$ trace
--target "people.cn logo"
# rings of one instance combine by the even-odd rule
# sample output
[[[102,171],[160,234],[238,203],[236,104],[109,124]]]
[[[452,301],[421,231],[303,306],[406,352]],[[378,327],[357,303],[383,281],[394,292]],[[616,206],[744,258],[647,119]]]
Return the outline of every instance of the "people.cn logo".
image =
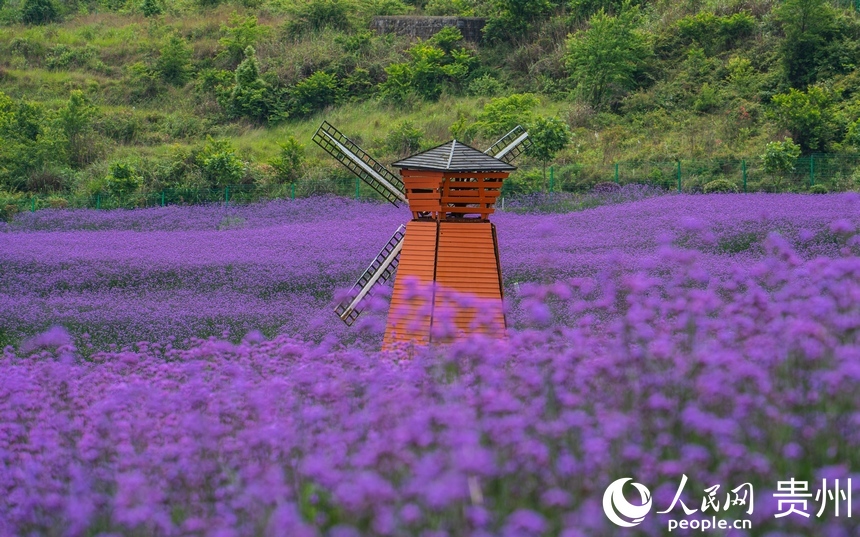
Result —
[[[608,519],[615,524],[622,527],[634,527],[641,523],[645,516],[649,513],[652,506],[652,501],[649,489],[640,483],[631,483],[640,493],[642,505],[634,505],[627,501],[622,491],[623,486],[633,478],[621,478],[610,484],[603,495],[603,508]]]

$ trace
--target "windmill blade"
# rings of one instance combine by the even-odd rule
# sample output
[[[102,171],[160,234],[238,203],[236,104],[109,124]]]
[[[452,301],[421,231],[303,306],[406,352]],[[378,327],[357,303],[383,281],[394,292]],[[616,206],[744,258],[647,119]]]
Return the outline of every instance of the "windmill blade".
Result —
[[[488,149],[484,153],[508,163],[511,162],[523,152],[532,146],[532,140],[528,137],[528,133],[522,126],[518,125],[500,139]]]
[[[398,202],[407,202],[404,192],[404,187],[400,178],[391,172],[365,152],[356,144],[328,123],[324,121],[313,136],[313,141],[353,172],[387,200],[396,206]]]
[[[335,313],[350,327],[363,310],[361,303],[368,295],[376,285],[382,284],[392,278],[398,265],[400,252],[402,248],[405,230],[405,226],[401,225],[349,292],[348,297],[335,308]]]

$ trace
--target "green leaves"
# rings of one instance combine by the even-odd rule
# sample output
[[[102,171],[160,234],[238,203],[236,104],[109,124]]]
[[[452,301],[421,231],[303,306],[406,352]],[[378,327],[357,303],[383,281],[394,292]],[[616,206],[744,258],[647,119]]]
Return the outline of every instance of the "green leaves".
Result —
[[[810,86],[805,93],[792,88],[788,93],[775,95],[772,100],[775,107],[774,114],[779,126],[789,131],[793,139],[797,141],[803,151],[824,151],[834,136],[835,124],[836,119],[830,96],[826,90],[817,86]]]
[[[602,9],[589,19],[589,28],[577,32],[568,39],[565,61],[572,80],[582,98],[596,108],[604,108],[615,102],[627,92],[637,86],[651,54],[651,47],[646,35],[639,30],[639,9],[626,4],[617,16],[609,16]]]
[[[462,39],[462,34],[457,28],[449,27],[440,31],[429,40],[415,44],[407,51],[413,60],[407,63],[394,63],[385,68],[388,78],[379,86],[383,100],[395,103],[405,102],[413,93],[426,100],[436,100],[446,88],[459,92],[469,76],[478,65],[478,61],[472,51],[456,46]]]

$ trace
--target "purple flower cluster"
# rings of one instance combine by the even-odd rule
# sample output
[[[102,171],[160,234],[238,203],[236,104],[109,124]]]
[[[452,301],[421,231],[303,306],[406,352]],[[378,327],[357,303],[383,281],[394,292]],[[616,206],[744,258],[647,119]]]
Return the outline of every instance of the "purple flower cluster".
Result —
[[[381,353],[343,346],[330,339],[318,344],[252,333],[237,344],[211,338],[179,350],[168,344],[140,342],[125,351],[96,352],[82,359],[70,335],[59,327],[30,339],[17,351],[7,346],[0,365],[0,535],[348,535],[601,536],[621,533],[604,515],[601,500],[608,483],[625,476],[648,485],[658,508],[668,508],[684,473],[690,478],[681,497],[686,506],[699,507],[707,487],[753,484],[755,494],[754,535],[856,535],[856,520],[832,515],[777,518],[776,483],[793,477],[813,482],[851,478],[860,491],[860,411],[860,258],[850,254],[804,259],[783,236],[771,234],[762,241],[760,259],[736,264],[716,278],[708,271],[707,254],[665,243],[656,246],[650,267],[612,270],[521,288],[525,328],[502,340],[475,339],[444,347]],[[666,516],[652,512],[635,531],[646,536],[666,534]],[[859,246],[847,220],[829,226],[849,250]],[[693,241],[708,242],[707,226],[688,222]],[[671,516],[685,517],[679,506]]]
[[[665,535],[667,518],[710,519],[706,513],[657,515],[671,504],[683,473],[689,478],[681,498],[686,506],[700,508],[706,489],[719,483],[722,492],[747,482],[755,489],[752,535],[858,536],[856,520],[832,513],[781,517],[774,495],[779,481],[853,480],[855,503],[860,493],[860,242],[857,198],[852,196],[726,195],[653,198],[564,215],[498,214],[497,221],[511,314],[518,328],[505,340],[474,339],[443,347],[382,352],[348,342],[326,319],[330,294],[350,280],[404,215],[387,207],[332,200],[303,201],[303,211],[279,220],[277,212],[295,209],[287,203],[237,209],[226,227],[217,208],[195,209],[194,216],[161,218],[162,211],[108,214],[115,227],[82,230],[98,219],[89,212],[62,212],[70,231],[46,217],[0,234],[0,317],[7,332],[24,331],[21,345],[5,347],[0,363],[0,535],[270,535],[575,536]],[[628,476],[652,490],[655,508],[634,531],[618,528],[603,515],[602,494],[611,481]],[[239,342],[197,338],[181,348],[165,336],[187,329],[193,333],[221,317],[232,328],[277,326],[287,334],[269,337],[252,330]],[[81,333],[113,324],[117,334],[149,334],[124,348],[101,349]],[[361,329],[371,343],[381,339],[381,313],[371,313]],[[139,214],[141,231],[135,231],[127,214]],[[377,297],[372,309],[385,311],[385,300]]]
[[[56,324],[64,325],[76,338],[88,335],[80,350],[149,341],[216,336],[228,331],[235,336],[257,329],[270,336],[283,333],[318,341],[329,335],[343,341],[380,342],[374,331],[348,330],[330,311],[338,290],[349,287],[408,214],[405,209],[335,198],[311,198],[231,208],[204,206],[105,211],[83,210],[48,210],[19,215],[0,235],[0,344],[17,343]],[[830,229],[830,223],[840,221],[842,226],[858,227],[858,200],[850,194],[823,196],[773,195],[672,196],[654,197],[566,214],[519,214],[501,211],[492,218],[498,227],[503,277],[514,327],[526,326],[529,318],[520,298],[520,289],[534,283],[548,284],[567,277],[591,277],[612,270],[651,270],[659,247],[669,241],[699,251],[702,268],[717,277],[762,256],[766,234],[778,231],[802,257],[837,256],[845,245],[842,228]],[[382,322],[382,314],[366,316],[368,329]]]

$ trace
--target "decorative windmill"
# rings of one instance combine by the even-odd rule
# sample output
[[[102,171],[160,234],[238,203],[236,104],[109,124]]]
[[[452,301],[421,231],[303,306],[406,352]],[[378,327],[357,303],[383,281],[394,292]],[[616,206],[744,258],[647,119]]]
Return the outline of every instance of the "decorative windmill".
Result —
[[[334,311],[349,326],[361,313],[366,299],[375,287],[391,279],[397,271],[383,345],[389,347],[396,342],[429,343],[442,322],[468,333],[477,331],[497,335],[505,331],[505,318],[501,307],[502,289],[498,244],[494,225],[489,221],[504,180],[515,167],[509,164],[532,144],[527,132],[519,125],[483,152],[455,140],[391,164],[400,169],[400,177],[391,172],[327,122],[323,122],[313,137],[314,141],[392,204],[408,203],[413,219],[399,227]],[[458,295],[478,297],[466,306]]]

